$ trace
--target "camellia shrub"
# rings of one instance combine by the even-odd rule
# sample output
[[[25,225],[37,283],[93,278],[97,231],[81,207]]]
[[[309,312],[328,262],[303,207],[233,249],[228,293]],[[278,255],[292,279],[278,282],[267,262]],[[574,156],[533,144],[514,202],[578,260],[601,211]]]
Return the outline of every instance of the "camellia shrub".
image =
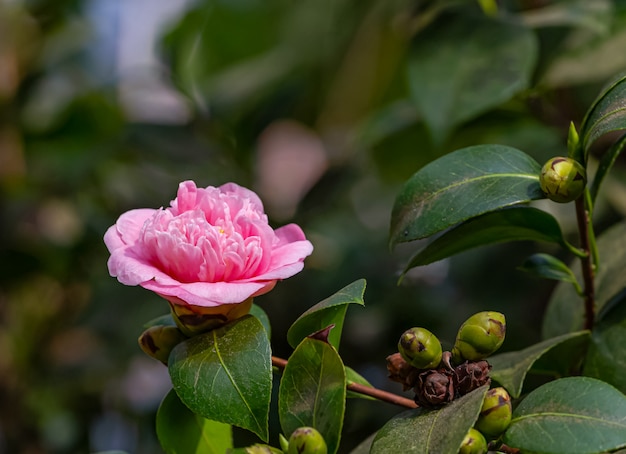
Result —
[[[364,305],[365,280],[355,281],[304,312],[286,333],[294,352],[287,358],[273,357],[270,342],[271,321],[252,298],[270,291],[278,281],[300,272],[313,247],[296,224],[272,229],[255,193],[232,183],[219,187],[199,188],[191,181],[181,183],[176,197],[166,209],[140,209],[124,213],[106,233],[105,242],[110,252],[109,272],[125,285],[139,285],[165,298],[171,313],[148,323],[138,342],[144,351],[167,366],[173,386],[157,410],[156,431],[162,446],[167,453],[339,453],[347,398],[372,398],[408,408],[359,445],[353,453],[551,453],[606,453],[626,449],[626,223],[616,224],[596,239],[593,222],[594,205],[602,183],[626,143],[625,134],[603,153],[595,170],[589,168],[589,149],[603,134],[626,129],[626,76],[611,83],[595,100],[578,129],[571,124],[566,155],[541,164],[519,149],[498,145],[479,145],[452,152],[421,168],[405,183],[392,208],[390,244],[433,238],[407,264],[404,272],[482,245],[523,240],[552,243],[572,256],[574,267],[545,252],[530,256],[520,267],[526,272],[560,281],[550,301],[543,322],[544,341],[519,351],[496,353],[506,338],[506,314],[486,309],[468,318],[460,327],[452,350],[444,351],[438,337],[426,327],[408,327],[398,338],[398,351],[385,358],[390,379],[401,389],[412,392],[413,399],[376,389],[343,362],[338,350],[348,305]],[[566,239],[556,218],[531,203],[546,198],[556,203],[571,203],[577,217],[579,239],[573,244]],[[269,446],[270,401],[276,397],[282,435],[277,446]],[[262,441],[250,447],[233,448],[232,425],[249,430]],[[542,384],[527,383],[526,377],[537,372],[546,378]],[[278,392],[272,393],[273,373],[281,377]]]

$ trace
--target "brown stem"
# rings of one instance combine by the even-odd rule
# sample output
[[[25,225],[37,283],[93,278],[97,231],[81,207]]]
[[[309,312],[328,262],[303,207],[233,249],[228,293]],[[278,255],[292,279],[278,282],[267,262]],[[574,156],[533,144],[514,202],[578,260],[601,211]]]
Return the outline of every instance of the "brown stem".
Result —
[[[582,250],[586,253],[586,257],[581,259],[582,272],[584,285],[585,329],[591,330],[594,324],[595,310],[595,299],[594,272],[592,260],[592,255],[590,250],[589,227],[590,220],[588,211],[585,207],[584,197],[582,196],[575,200],[578,226],[580,237],[580,245]]]
[[[347,389],[351,391],[369,396],[382,401],[412,409],[418,408],[418,405],[413,400],[391,393],[372,387],[354,383],[347,383]],[[287,364],[287,360],[278,357],[272,356],[272,365],[283,370]]]

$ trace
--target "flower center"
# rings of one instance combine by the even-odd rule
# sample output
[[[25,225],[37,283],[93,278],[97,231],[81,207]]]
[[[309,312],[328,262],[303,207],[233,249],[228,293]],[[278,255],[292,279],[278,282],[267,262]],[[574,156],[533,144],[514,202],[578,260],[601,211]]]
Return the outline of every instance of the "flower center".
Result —
[[[276,238],[263,213],[249,201],[224,194],[213,188],[207,188],[193,207],[186,205],[187,211],[178,213],[181,202],[173,202],[172,207],[160,210],[144,223],[139,242],[144,258],[173,278],[181,282],[227,282],[251,278],[264,272],[270,263],[272,246]]]

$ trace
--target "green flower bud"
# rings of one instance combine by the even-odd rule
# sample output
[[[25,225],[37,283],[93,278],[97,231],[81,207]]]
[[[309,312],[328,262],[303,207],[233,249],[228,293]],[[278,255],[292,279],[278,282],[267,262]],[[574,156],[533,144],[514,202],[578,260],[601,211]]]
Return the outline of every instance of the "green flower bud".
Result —
[[[512,406],[510,396],[506,390],[500,386],[489,390],[486,394],[478,420],[475,424],[475,428],[484,434],[495,438],[505,431],[510,424],[512,415]]]
[[[499,349],[503,342],[505,337],[506,327],[505,316],[499,312],[489,311],[484,311],[473,315],[464,322],[458,331],[455,343],[452,352],[453,357],[456,362],[461,362],[464,360],[470,360],[475,361],[484,359]]]
[[[311,427],[300,427],[292,433],[289,439],[287,454],[327,454],[327,446],[323,437],[317,430]]]
[[[540,185],[542,190],[550,200],[560,203],[565,203],[573,201],[582,194],[586,183],[586,172],[582,165],[573,159],[564,157],[555,157],[546,162],[541,171],[540,180]]]
[[[483,454],[487,453],[487,443],[484,437],[477,429],[471,428],[465,437],[459,450],[459,454]]]
[[[138,340],[141,349],[148,355],[158,360],[167,365],[168,358],[171,351],[177,344],[187,339],[187,338],[177,327],[158,325],[149,328],[141,334]]]
[[[411,328],[402,334],[398,343],[398,349],[403,359],[414,367],[421,369],[431,369],[437,367],[441,361],[442,357],[442,349],[441,344],[437,337],[429,331],[423,328]]]

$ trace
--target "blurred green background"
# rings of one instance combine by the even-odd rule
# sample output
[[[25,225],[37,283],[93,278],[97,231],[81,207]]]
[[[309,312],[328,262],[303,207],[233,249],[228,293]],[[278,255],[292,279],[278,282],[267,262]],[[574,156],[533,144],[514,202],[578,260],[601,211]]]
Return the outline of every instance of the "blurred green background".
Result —
[[[141,354],[136,342],[144,322],[167,311],[167,303],[143,289],[124,287],[108,275],[103,234],[122,212],[134,208],[168,206],[180,181],[192,179],[201,187],[233,181],[258,191],[274,226],[297,221],[316,247],[304,271],[257,300],[272,320],[274,353],[285,358],[291,353],[284,339],[289,325],[307,308],[360,277],[367,278],[366,307],[349,310],[342,346],[343,360],[376,385],[400,393],[398,387],[386,380],[385,357],[394,351],[399,333],[414,325],[428,326],[449,348],[460,323],[475,311],[489,309],[505,312],[510,327],[504,349],[517,349],[538,340],[541,315],[553,284],[532,279],[515,270],[527,255],[546,247],[528,243],[488,247],[411,271],[398,286],[400,271],[419,245],[409,244],[390,251],[386,244],[389,216],[396,192],[410,175],[437,156],[474,143],[501,143],[522,149],[540,161],[564,153],[568,122],[578,123],[604,83],[626,68],[626,0],[511,1],[393,0],[0,0],[0,453],[85,453],[117,449],[139,454],[161,452],[154,434],[154,412],[170,386],[166,368]],[[342,452],[346,452],[400,410],[387,404],[352,400],[348,404]],[[599,230],[626,215],[625,165],[622,159],[607,182],[596,214]],[[573,207],[547,205],[571,236],[573,232]],[[254,440],[240,432],[240,445]]]

